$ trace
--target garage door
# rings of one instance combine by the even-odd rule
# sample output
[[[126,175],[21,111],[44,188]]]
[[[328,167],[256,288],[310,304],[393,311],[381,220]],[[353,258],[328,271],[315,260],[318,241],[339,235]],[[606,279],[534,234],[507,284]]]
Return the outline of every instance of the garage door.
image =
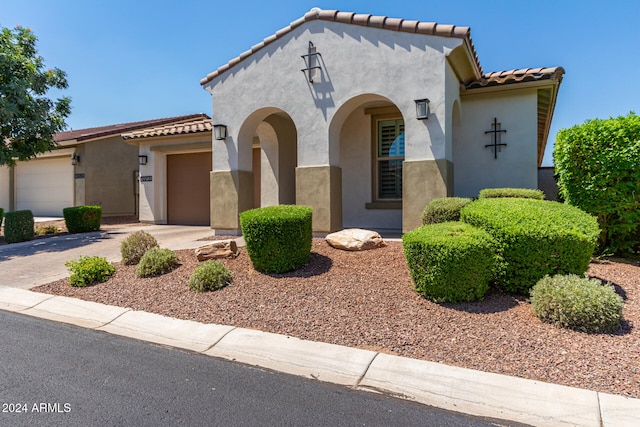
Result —
[[[198,225],[210,225],[210,194],[209,190],[210,174],[212,163],[211,152],[198,153],[178,154],[167,155],[167,220],[169,224]]]
[[[73,205],[74,186],[73,169],[70,158],[65,156],[56,158],[37,159],[26,162],[19,162],[15,169],[15,193],[17,210],[31,210],[35,216],[62,216],[62,209]]]

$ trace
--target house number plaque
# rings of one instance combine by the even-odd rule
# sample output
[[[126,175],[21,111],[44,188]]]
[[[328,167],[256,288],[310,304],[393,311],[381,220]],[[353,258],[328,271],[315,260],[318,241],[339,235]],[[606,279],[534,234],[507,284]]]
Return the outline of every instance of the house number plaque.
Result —
[[[152,176],[141,176],[140,179],[141,182],[152,182]]]

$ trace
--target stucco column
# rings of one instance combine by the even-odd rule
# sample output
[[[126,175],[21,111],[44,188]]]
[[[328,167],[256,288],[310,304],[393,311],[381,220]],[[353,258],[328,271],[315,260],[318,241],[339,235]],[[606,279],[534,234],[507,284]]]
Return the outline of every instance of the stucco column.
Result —
[[[211,203],[210,208],[211,228],[218,230],[226,230],[232,232],[240,231],[239,213],[253,208],[253,172],[245,171],[233,170],[235,171],[212,171],[210,174],[210,185]]]
[[[403,232],[408,232],[422,225],[421,219],[421,215],[425,207],[432,199],[437,198],[451,196],[453,195],[453,163],[444,159],[428,160],[406,161],[403,164]]]
[[[310,167],[296,167],[296,204],[310,206],[313,210],[313,217],[312,228],[314,233],[328,233],[342,229],[342,172],[340,167],[332,166],[312,166]]]

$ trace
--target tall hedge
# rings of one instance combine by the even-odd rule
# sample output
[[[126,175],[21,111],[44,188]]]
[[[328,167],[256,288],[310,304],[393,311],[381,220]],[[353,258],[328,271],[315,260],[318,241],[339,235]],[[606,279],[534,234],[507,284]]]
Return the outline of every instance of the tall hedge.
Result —
[[[530,199],[510,198],[489,198],[477,200],[461,210],[461,220],[485,230],[499,242],[506,267],[502,276],[497,283],[508,292],[527,295],[530,289],[545,275],[564,274],[572,274],[581,275],[586,271],[595,248],[599,229],[595,218],[575,207],[555,202]]]
[[[68,207],[63,209],[63,215],[65,220],[65,224],[69,233],[80,233],[94,231],[99,231],[101,224],[101,220],[102,210],[101,206],[78,206],[74,207]]]
[[[254,267],[258,270],[270,273],[282,273],[294,270],[306,264],[309,260],[312,241],[312,208],[307,206],[287,205],[279,205],[249,210],[241,213],[240,218],[241,227],[247,251]]]
[[[34,218],[32,212],[29,210],[19,210],[5,213],[5,218],[4,235],[6,243],[14,243],[32,240],[34,236]]]
[[[639,243],[637,239],[640,231],[640,117],[633,113],[628,115],[604,120],[588,120],[584,124],[561,130],[557,136],[554,151],[554,161],[560,195],[568,203],[596,216],[600,226],[599,246],[602,251],[619,252],[631,251]]]

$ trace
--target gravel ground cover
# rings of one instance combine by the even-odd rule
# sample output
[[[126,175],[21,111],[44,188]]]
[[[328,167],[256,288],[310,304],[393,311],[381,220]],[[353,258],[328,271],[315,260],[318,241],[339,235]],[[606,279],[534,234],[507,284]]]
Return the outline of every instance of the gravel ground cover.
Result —
[[[117,271],[110,281],[84,288],[72,288],[65,279],[38,287],[35,291],[72,297],[156,313],[177,318],[249,328],[293,336],[305,339],[362,348],[468,368],[640,398],[640,332],[636,326],[640,324],[640,267],[637,261],[609,260],[592,262],[588,274],[612,282],[625,300],[624,323],[615,334],[586,334],[557,328],[537,320],[525,297],[514,297],[492,288],[482,302],[453,305],[432,303],[418,296],[413,290],[400,242],[390,242],[384,248],[361,252],[350,252],[333,249],[322,239],[313,239],[311,261],[298,271],[271,276],[254,270],[244,247],[237,258],[222,261],[233,273],[233,284],[218,291],[198,294],[188,290],[188,278],[198,262],[192,250],[177,251],[182,264],[170,273],[157,277],[140,279],[135,276],[135,266],[116,265]]]

